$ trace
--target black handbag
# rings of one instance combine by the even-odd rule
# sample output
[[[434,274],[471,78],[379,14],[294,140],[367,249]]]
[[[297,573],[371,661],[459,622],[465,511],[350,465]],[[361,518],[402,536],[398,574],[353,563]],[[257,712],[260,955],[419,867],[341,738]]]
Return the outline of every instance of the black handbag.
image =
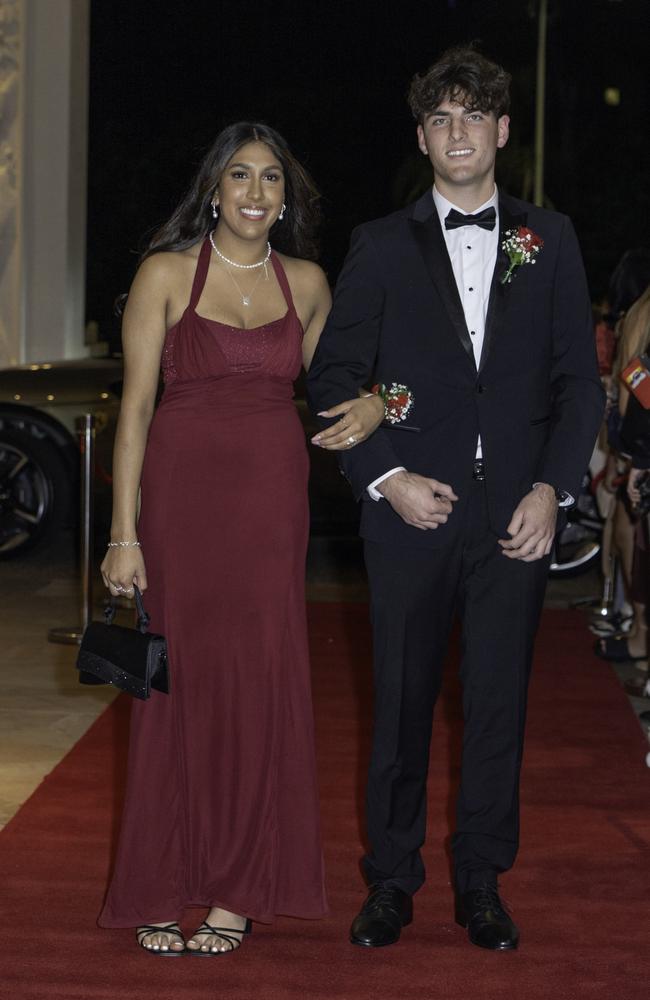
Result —
[[[134,584],[134,592],[138,618],[136,629],[113,624],[115,609],[111,602],[107,604],[104,614],[105,622],[93,621],[84,630],[76,665],[81,683],[92,684],[109,683],[140,699],[149,699],[152,688],[164,693],[169,693],[169,681],[166,642],[163,636],[147,632],[150,619],[145,610],[141,593]]]

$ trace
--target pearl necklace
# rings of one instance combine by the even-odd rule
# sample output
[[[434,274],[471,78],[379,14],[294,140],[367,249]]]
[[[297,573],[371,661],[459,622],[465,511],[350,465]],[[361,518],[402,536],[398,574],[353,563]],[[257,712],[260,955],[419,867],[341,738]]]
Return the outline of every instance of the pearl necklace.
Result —
[[[271,247],[270,242],[267,242],[267,252],[265,258],[257,263],[248,265],[235,262],[224,255],[217,247],[214,241],[213,233],[209,233],[209,238],[212,248],[218,257],[223,261],[229,265],[241,269],[256,269],[267,264],[270,258],[271,252]]]

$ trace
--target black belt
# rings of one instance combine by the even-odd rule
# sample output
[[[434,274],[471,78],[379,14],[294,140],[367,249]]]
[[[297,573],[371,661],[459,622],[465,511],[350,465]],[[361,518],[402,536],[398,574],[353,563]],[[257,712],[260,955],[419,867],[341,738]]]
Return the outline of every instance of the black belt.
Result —
[[[485,462],[481,459],[476,459],[473,464],[473,479],[480,482],[484,481],[486,477],[486,469]]]

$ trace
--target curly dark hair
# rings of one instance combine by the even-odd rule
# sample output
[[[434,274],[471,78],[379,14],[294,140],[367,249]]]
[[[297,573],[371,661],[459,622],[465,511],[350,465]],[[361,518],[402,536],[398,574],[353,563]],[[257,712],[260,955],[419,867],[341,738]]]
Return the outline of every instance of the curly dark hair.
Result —
[[[309,174],[293,155],[283,137],[274,129],[263,123],[238,122],[228,126],[220,132],[200,164],[187,192],[169,219],[152,236],[140,258],[141,262],[156,252],[184,250],[204,238],[214,227],[211,202],[227,164],[241,147],[251,141],[259,141],[268,146],[283,167],[287,210],[282,220],[276,220],[270,232],[270,239],[277,250],[299,258],[315,260],[318,254],[316,232],[321,218],[319,205],[320,195]]]
[[[501,66],[485,57],[470,44],[447,49],[424,74],[413,76],[408,96],[408,102],[414,118],[421,124],[445,99],[460,104],[471,110],[493,112],[497,118],[508,113],[510,102],[509,88],[511,77]]]

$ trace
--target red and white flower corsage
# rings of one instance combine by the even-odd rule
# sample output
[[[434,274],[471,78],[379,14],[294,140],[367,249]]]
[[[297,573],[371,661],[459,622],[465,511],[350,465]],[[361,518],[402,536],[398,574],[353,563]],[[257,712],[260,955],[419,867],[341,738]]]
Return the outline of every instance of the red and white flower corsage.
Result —
[[[414,406],[414,396],[412,392],[406,385],[393,382],[389,387],[382,383],[372,386],[372,392],[379,395],[384,402],[385,418],[389,423],[394,424],[405,420]]]
[[[504,240],[501,245],[508,257],[510,262],[507,270],[501,278],[501,284],[511,283],[514,269],[523,264],[534,264],[537,255],[544,244],[543,240],[529,228],[522,226],[506,231]]]

